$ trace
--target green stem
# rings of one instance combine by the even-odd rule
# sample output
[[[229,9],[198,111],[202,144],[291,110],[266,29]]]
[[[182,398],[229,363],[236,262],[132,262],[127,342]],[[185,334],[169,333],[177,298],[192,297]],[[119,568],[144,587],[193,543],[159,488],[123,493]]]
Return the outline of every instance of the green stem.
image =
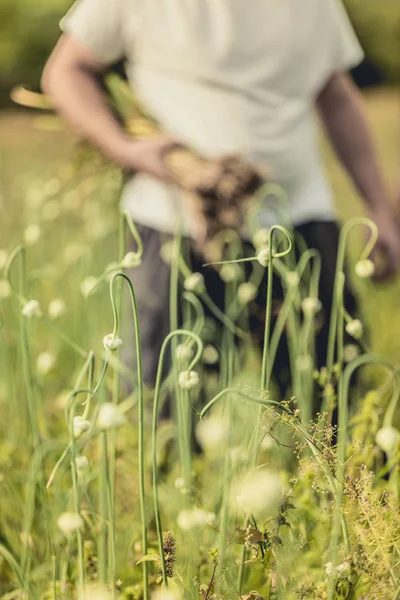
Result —
[[[152,452],[153,474],[153,488],[156,526],[161,562],[162,576],[164,585],[168,586],[165,555],[164,551],[161,518],[158,491],[158,475],[157,452],[157,437],[158,415],[160,400],[160,393],[163,371],[166,350],[169,343],[175,336],[181,335],[191,337],[197,344],[197,351],[195,356],[191,362],[188,369],[190,372],[200,359],[203,349],[203,345],[201,339],[196,335],[189,331],[179,329],[170,333],[165,339],[161,348],[157,372],[154,396],[153,421],[152,424]]]

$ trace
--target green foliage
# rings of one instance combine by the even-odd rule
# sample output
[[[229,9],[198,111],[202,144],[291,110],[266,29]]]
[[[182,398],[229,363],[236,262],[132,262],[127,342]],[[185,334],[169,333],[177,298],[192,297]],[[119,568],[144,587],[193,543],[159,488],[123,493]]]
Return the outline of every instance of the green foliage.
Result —
[[[344,0],[358,36],[368,57],[381,68],[390,81],[400,81],[400,3],[396,0],[362,0]]]
[[[7,93],[12,86],[21,83],[38,88],[42,68],[59,35],[59,21],[71,5],[72,0],[38,0],[34,2],[27,0],[1,0],[0,7],[0,92],[3,96],[1,100],[3,104],[7,99]],[[344,0],[367,55],[378,64],[390,81],[400,81],[400,3],[396,0]]]
[[[0,7],[0,91],[4,92],[14,85],[22,82],[34,86],[38,86],[41,71],[46,60],[59,35],[59,21],[71,4],[71,0],[38,0],[34,2],[27,0],[1,0]]]

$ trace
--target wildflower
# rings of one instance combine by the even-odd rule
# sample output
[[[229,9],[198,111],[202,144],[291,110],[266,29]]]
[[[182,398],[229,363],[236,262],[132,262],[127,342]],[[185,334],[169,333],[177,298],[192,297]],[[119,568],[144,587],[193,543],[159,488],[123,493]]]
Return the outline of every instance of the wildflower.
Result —
[[[190,390],[198,386],[200,379],[198,373],[195,371],[183,371],[179,373],[179,377],[178,379],[180,388],[186,390]]]
[[[96,287],[98,282],[96,278],[92,276],[87,276],[81,283],[80,288],[82,295],[86,298],[90,296],[93,292]]]
[[[288,271],[285,276],[285,281],[288,287],[292,287],[293,288],[299,285],[299,276],[297,272],[295,271]]]
[[[261,266],[266,267],[268,266],[270,258],[270,253],[269,248],[263,248],[257,255],[257,259]]]
[[[345,329],[348,334],[352,337],[357,340],[361,338],[363,334],[363,326],[361,321],[357,319],[353,319],[346,324]]]
[[[190,361],[193,356],[193,350],[191,346],[182,343],[177,346],[175,354],[177,360],[182,361]]]
[[[259,228],[254,234],[252,238],[252,242],[255,248],[258,250],[264,249],[269,246],[269,230],[265,228]]]
[[[184,284],[185,289],[192,292],[196,293],[200,295],[206,291],[203,274],[196,272],[190,275],[185,279]]]
[[[196,428],[196,436],[200,444],[205,451],[216,451],[214,450],[225,448],[229,434],[229,425],[226,420],[219,417],[214,416],[207,419],[199,421]]]
[[[4,269],[5,265],[6,266],[8,258],[8,254],[6,250],[1,249],[0,252],[0,269]]]
[[[245,513],[253,515],[256,518],[263,518],[272,512],[276,511],[282,498],[282,485],[280,476],[277,472],[266,468],[263,468],[247,473],[237,485],[234,491],[236,503]]]
[[[7,280],[5,279],[0,279],[0,298],[6,298],[10,296],[12,292],[12,290],[11,286]]]
[[[81,434],[89,430],[91,426],[91,422],[85,419],[81,416],[75,416],[73,419],[73,433],[74,437],[78,438]]]
[[[205,364],[212,365],[217,364],[219,360],[219,354],[217,349],[213,345],[209,344],[207,345],[206,345],[203,351],[202,358],[202,359]]]
[[[343,350],[343,354],[344,362],[348,364],[354,360],[359,356],[360,352],[359,347],[355,344],[348,344],[344,346]]]
[[[209,512],[197,507],[194,507],[190,509],[184,509],[179,512],[177,519],[177,523],[179,528],[184,531],[189,531],[196,528],[202,527],[207,524],[212,523],[215,519],[215,513]]]
[[[123,259],[121,263],[122,267],[127,269],[130,268],[134,268],[140,265],[141,263],[141,259],[139,258],[135,252],[128,252]]]
[[[185,482],[183,477],[179,477],[175,480],[174,484],[176,489],[180,491],[182,494],[186,494],[187,493],[187,489],[185,485]]]
[[[163,546],[165,558],[167,576],[171,579],[174,575],[174,571],[176,556],[176,544],[174,536],[171,531],[166,531],[163,536]]]
[[[379,448],[388,454],[393,453],[397,446],[400,438],[400,433],[395,427],[391,426],[385,426],[378,430],[375,439],[376,443]]]
[[[25,229],[23,233],[23,240],[26,246],[32,246],[36,244],[39,240],[41,236],[41,230],[38,224],[29,224]]]
[[[375,270],[375,266],[373,262],[369,259],[365,259],[357,262],[355,266],[355,272],[358,277],[363,278],[369,278],[374,274]]]
[[[119,408],[115,404],[111,403],[103,403],[100,408],[97,420],[97,424],[98,428],[102,430],[106,430],[110,429],[124,425],[126,421],[125,416],[121,412]]]
[[[41,317],[42,315],[40,305],[38,301],[33,299],[33,300],[28,301],[24,306],[22,310],[22,314],[27,318]]]
[[[346,561],[335,567],[332,562],[325,563],[325,571],[328,576],[339,578],[344,578],[348,577],[351,573],[351,565]]]
[[[254,300],[257,296],[258,291],[256,286],[251,282],[245,282],[240,284],[238,288],[238,299],[242,304],[246,304]]]
[[[61,316],[66,312],[66,306],[64,300],[63,300],[59,298],[54,298],[50,303],[48,309],[48,313],[49,317],[51,320],[55,320]]]
[[[231,282],[237,279],[238,273],[237,265],[233,264],[224,264],[221,268],[219,274],[222,280],[227,283],[227,282]]]
[[[65,512],[59,516],[57,520],[57,524],[62,533],[67,536],[79,530],[83,529],[84,524],[81,516],[77,513],[69,512]]]
[[[123,343],[121,339],[118,335],[112,333],[107,335],[103,338],[103,344],[106,351],[116,351],[122,344]]]
[[[320,300],[318,298],[314,297],[307,297],[302,300],[301,305],[303,311],[306,316],[310,316],[312,317],[322,309],[322,304]]]
[[[49,352],[44,352],[39,354],[37,358],[36,365],[37,370],[40,374],[45,375],[51,371],[54,366],[56,362],[56,357]]]

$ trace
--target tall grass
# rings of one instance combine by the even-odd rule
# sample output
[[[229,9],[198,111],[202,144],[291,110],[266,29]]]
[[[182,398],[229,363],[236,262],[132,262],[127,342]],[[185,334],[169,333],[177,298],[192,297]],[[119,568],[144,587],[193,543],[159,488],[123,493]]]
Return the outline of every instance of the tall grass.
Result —
[[[113,172],[87,176],[74,189],[72,168],[67,179],[59,175],[40,189],[26,181],[24,221],[38,224],[39,234],[25,228],[15,246],[0,255],[4,271],[1,283],[1,402],[3,417],[0,457],[1,512],[0,521],[0,590],[3,598],[157,598],[384,599],[399,597],[399,433],[395,426],[400,389],[398,366],[372,353],[354,315],[348,315],[343,304],[344,258],[352,228],[370,228],[370,241],[356,259],[360,275],[376,240],[376,227],[366,219],[352,219],[342,229],[326,369],[315,370],[315,344],[319,278],[324,276],[318,253],[305,249],[296,263],[291,232],[280,226],[266,232],[254,230],[258,245],[252,258],[245,258],[236,233],[226,231],[220,238],[224,260],[207,268],[218,270],[226,282],[225,307],[221,312],[202,286],[184,285],[199,279],[186,261],[185,242],[178,233],[171,252],[170,331],[161,350],[155,391],[147,389],[143,381],[140,327],[136,296],[126,269],[139,267],[144,247],[133,222],[125,212],[118,221],[108,199],[117,189]],[[260,357],[247,328],[255,289],[265,281],[267,286],[264,348]],[[281,398],[274,383],[274,363],[279,342],[285,333],[289,347],[292,388]],[[273,275],[280,277],[286,294],[274,326],[271,316]],[[360,369],[367,374],[368,391],[351,387],[352,375]],[[171,420],[160,420],[159,408],[167,395],[173,407]],[[133,348],[138,360],[126,364],[121,348]],[[83,224],[92,249],[80,240],[76,223]],[[321,413],[313,416],[315,385],[322,403]],[[345,326],[358,339],[350,346],[343,341]],[[338,407],[338,431],[330,426],[333,408]],[[214,314],[218,329],[204,316],[204,306]],[[125,288],[130,318],[122,321]],[[170,372],[165,374],[164,361],[168,354],[173,358]],[[250,279],[245,279],[244,261],[250,262]],[[127,253],[132,235],[138,250]],[[219,360],[221,369],[212,373],[209,366]]]

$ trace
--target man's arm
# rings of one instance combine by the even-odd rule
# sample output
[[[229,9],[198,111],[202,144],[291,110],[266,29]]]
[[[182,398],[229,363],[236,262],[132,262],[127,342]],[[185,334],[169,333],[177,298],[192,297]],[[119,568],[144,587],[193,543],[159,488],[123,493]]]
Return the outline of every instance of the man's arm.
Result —
[[[341,73],[334,74],[317,98],[317,107],[336,153],[349,174],[366,205],[369,215],[377,224],[380,236],[377,250],[382,254],[385,261],[385,267],[380,275],[386,277],[394,274],[400,268],[400,229],[396,220],[393,207],[389,197],[377,159],[361,99],[360,94],[348,75]]]
[[[167,179],[168,175],[162,159],[163,152],[176,143],[166,136],[158,136],[154,139],[134,141],[127,135],[108,107],[97,79],[98,74],[106,71],[107,65],[100,63],[86,47],[69,35],[62,35],[45,68],[42,77],[42,89],[49,97],[55,109],[86,138],[95,144],[106,156],[126,169],[143,171],[162,179]]]

